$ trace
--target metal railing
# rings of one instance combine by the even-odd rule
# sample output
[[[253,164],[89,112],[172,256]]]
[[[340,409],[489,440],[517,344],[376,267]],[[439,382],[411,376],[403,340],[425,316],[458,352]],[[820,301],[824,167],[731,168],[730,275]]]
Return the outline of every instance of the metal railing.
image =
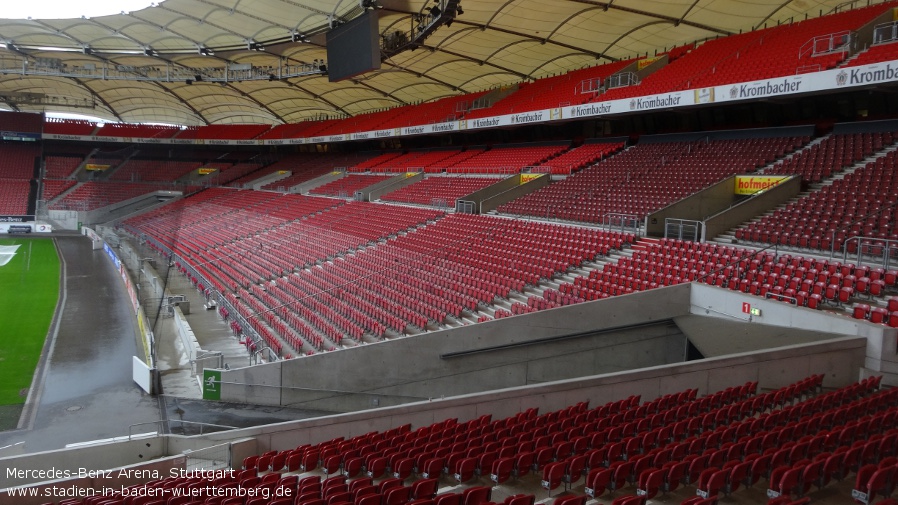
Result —
[[[703,233],[704,223],[700,221],[674,218],[665,218],[664,234],[664,238],[694,241],[701,241],[703,238]]]
[[[224,443],[200,449],[192,450],[187,450],[183,453],[186,457],[186,469],[191,472],[195,472],[199,470],[215,470],[232,468],[232,454],[231,443]]]
[[[890,22],[878,24],[874,27],[872,45],[892,42],[898,40],[898,21],[892,21]]]
[[[611,231],[617,231],[634,234],[638,238],[640,235],[640,230],[642,226],[642,220],[636,214],[612,213],[608,213],[603,216],[601,226]]]
[[[619,72],[621,73],[614,74],[610,76],[605,80],[604,87],[606,89],[611,89],[638,85],[640,82],[638,76],[632,72]]]
[[[185,427],[195,427],[199,432],[190,434],[200,434],[237,429],[239,427],[207,423],[181,420],[165,419],[162,420],[150,421],[141,423],[137,423],[129,425],[128,432],[128,440],[131,440],[140,435],[144,436],[149,432],[135,433],[134,429],[142,426],[155,426],[155,431],[156,435],[170,434],[174,432],[171,425],[176,424],[181,428],[182,434],[187,434]],[[207,428],[215,428],[210,431]]]
[[[846,52],[850,50],[852,41],[856,38],[854,32],[847,30],[824,35],[816,36],[804,44],[800,49],[798,55],[799,59],[808,55],[815,56],[840,52]]]
[[[851,255],[851,261],[859,266],[864,265],[875,267],[880,267],[884,269],[889,270],[893,263],[898,261],[898,239],[885,239],[874,237],[855,236],[845,240],[842,247],[842,263],[849,261],[849,255]]]

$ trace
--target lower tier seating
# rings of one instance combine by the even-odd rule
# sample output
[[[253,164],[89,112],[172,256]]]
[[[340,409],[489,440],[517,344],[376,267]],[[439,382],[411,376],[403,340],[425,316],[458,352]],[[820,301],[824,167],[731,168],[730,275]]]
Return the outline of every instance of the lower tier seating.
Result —
[[[548,497],[553,505],[583,505],[588,501],[615,505],[655,503],[708,504],[730,501],[777,504],[807,503],[836,498],[846,504],[859,497],[867,503],[891,504],[898,437],[898,389],[880,389],[880,377],[871,377],[837,389],[823,390],[823,375],[814,375],[773,390],[759,391],[757,382],[747,382],[699,397],[697,389],[686,389],[648,400],[633,395],[592,406],[585,401],[544,413],[529,407],[512,416],[498,419],[487,413],[468,420],[449,418],[418,426],[399,420],[389,429],[289,446],[289,442],[205,475],[165,478],[137,484],[101,500],[73,499],[58,501],[60,505],[190,504],[251,505],[533,505],[537,496]],[[150,499],[129,495],[153,491]]]

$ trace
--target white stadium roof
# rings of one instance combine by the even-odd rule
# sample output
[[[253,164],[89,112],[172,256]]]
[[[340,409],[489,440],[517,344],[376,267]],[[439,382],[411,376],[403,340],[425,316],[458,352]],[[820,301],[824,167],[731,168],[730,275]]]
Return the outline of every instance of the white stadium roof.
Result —
[[[282,124],[329,116],[356,115],[385,108],[481,90],[643,54],[652,54],[678,45],[828,13],[851,6],[841,1],[785,0],[751,1],[725,0],[461,0],[463,11],[450,26],[439,27],[417,50],[400,52],[384,59],[381,69],[335,84],[322,75],[305,75],[283,78],[190,82],[173,76],[232,65],[249,66],[276,77],[287,68],[305,68],[316,60],[326,60],[325,33],[333,21],[344,22],[362,13],[359,0],[165,0],[145,9],[115,15],[73,19],[0,19],[0,70],[0,95],[17,110],[83,113],[113,121],[194,125],[244,123]],[[377,0],[380,32],[411,31],[414,18],[432,3],[421,0]],[[101,72],[147,75],[148,68],[153,78],[143,79],[101,78]],[[61,71],[34,72],[41,64]]]

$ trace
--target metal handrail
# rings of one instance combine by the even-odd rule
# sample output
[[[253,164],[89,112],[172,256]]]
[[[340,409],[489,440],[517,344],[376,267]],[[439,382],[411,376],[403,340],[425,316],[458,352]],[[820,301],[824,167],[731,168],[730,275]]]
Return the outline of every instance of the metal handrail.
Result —
[[[768,291],[764,296],[766,300],[774,297],[782,299],[786,299],[790,300],[793,305],[798,305],[798,301],[797,298],[785,295],[781,293],[773,293],[772,291]],[[782,301],[781,299],[777,301]]]
[[[878,263],[872,261],[866,262],[869,264],[877,264],[885,269],[889,269],[891,263],[889,260],[892,252],[898,250],[898,239],[886,239],[874,237],[857,236],[847,238],[843,243],[842,248],[842,259],[843,263],[848,260],[848,248],[851,243],[857,242],[857,258],[854,262],[859,265],[865,264],[865,259],[870,258],[878,258]],[[882,247],[883,251],[881,255],[863,255],[863,249],[868,246],[862,242],[866,240],[876,241],[871,247]]]
[[[210,427],[221,428],[228,430],[234,429],[238,429],[238,427],[223,425],[219,425],[211,423],[198,422],[181,420],[164,419],[160,420],[138,423],[129,425],[129,429],[128,440],[130,441],[134,436],[133,429],[140,426],[156,425],[158,426],[156,430],[157,435],[162,434],[159,428],[165,424],[175,422],[185,424],[200,426],[200,434],[204,434],[202,428],[208,426]]]

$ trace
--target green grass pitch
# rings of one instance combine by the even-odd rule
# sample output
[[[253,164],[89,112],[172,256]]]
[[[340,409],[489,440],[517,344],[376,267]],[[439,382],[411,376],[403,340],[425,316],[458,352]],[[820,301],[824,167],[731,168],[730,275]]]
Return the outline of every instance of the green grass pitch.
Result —
[[[0,240],[0,245],[20,245],[14,258],[4,266],[0,266],[0,406],[7,405],[24,404],[29,387],[43,347],[59,296],[60,263],[52,239],[5,238]]]

